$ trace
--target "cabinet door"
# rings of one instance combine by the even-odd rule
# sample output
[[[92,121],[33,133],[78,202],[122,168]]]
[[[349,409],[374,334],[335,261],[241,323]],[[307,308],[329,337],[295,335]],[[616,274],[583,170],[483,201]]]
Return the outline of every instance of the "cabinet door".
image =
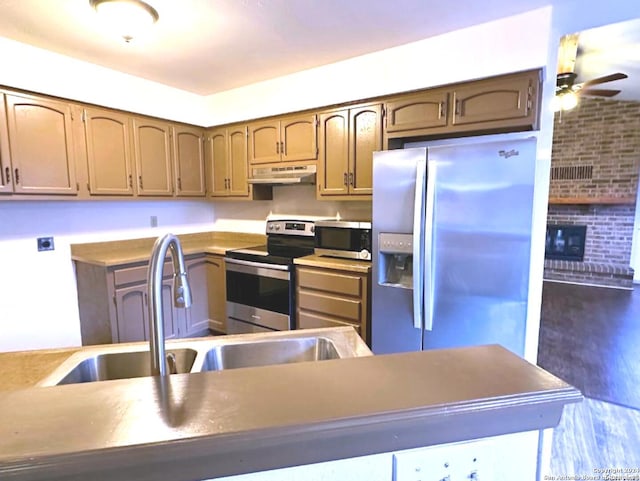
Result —
[[[89,190],[92,195],[133,195],[132,163],[130,137],[130,116],[105,110],[93,109],[85,109],[83,116],[84,120],[87,151],[89,178]]]
[[[117,319],[118,342],[125,342],[142,341],[148,339],[147,327],[148,323],[148,309],[146,300],[147,292],[147,286],[144,284],[116,289],[115,294],[116,313]]]
[[[207,276],[208,298],[208,316],[216,331],[226,333],[226,279],[224,258],[221,256],[207,256]]]
[[[186,333],[181,333],[181,337],[187,336],[198,335],[208,331],[209,323],[208,293],[207,278],[207,263],[205,257],[188,260],[186,263],[187,274],[192,296],[192,306],[187,310],[186,317]]]
[[[372,195],[372,171],[373,152],[382,150],[381,111],[381,104],[351,109],[349,113],[350,118],[349,141],[350,152],[349,159],[349,186],[350,194],[367,195]]]
[[[441,89],[395,99],[386,103],[386,131],[389,133],[420,129],[427,129],[437,127],[443,127],[447,125],[447,105],[448,95],[445,90]]]
[[[228,165],[229,179],[228,181],[229,195],[234,196],[245,197],[249,197],[249,185],[247,181],[248,175],[247,146],[247,133],[246,126],[239,126],[227,129],[228,141]]]
[[[319,144],[320,158],[318,168],[318,191],[321,196],[328,195],[343,195],[348,194],[349,150],[349,137],[348,133],[349,121],[349,114],[348,109],[334,112],[320,114],[319,118],[320,128],[319,136],[320,140]]]
[[[249,164],[255,164],[275,162],[280,161],[280,152],[281,148],[280,141],[280,123],[276,120],[274,121],[255,123],[249,125]]]
[[[164,334],[165,339],[171,339],[181,337],[181,319],[179,311],[185,309],[176,308],[173,303],[173,282],[170,278],[169,280],[163,280],[162,287],[162,302]],[[145,329],[146,335],[145,339],[149,340],[149,335],[148,320]],[[147,284],[144,289],[148,289]]]
[[[48,194],[76,194],[78,189],[76,183],[71,106],[66,103],[24,96],[6,95],[10,155],[12,160],[14,193]]]
[[[281,120],[280,133],[280,152],[282,161],[316,160],[318,155],[317,144],[317,120],[315,115],[306,115],[304,116],[290,117]]]
[[[6,119],[5,96],[0,93],[0,193],[10,193],[13,191],[12,174],[12,169],[10,159],[8,133],[8,129]]]
[[[173,195],[172,182],[172,164],[170,128],[168,124],[147,119],[133,119],[134,153],[137,178],[137,195],[169,196]]]
[[[191,197],[205,196],[205,185],[203,135],[202,129],[184,126],[173,126],[173,132],[175,163],[176,192],[178,196]]]
[[[220,129],[211,132],[207,138],[206,159],[208,175],[208,187],[209,195],[215,197],[228,195],[227,191],[228,179],[227,164],[228,160],[227,149],[227,136],[226,129]]]
[[[453,91],[454,107],[452,117],[452,125],[460,125],[525,119],[532,115],[534,105],[532,101],[533,89],[533,76],[530,74],[478,82],[457,88]],[[501,123],[501,127],[509,125]]]

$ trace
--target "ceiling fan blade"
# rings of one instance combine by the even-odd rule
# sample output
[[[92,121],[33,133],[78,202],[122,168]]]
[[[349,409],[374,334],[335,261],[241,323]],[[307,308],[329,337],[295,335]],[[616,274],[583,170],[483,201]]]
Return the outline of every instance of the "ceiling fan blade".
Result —
[[[580,90],[580,95],[594,96],[611,97],[615,96],[621,92],[621,90],[607,89],[597,89],[588,88]]]
[[[600,77],[586,81],[582,85],[583,89],[592,85],[596,85],[617,80],[620,80],[628,78],[626,74],[618,72],[610,75]]]

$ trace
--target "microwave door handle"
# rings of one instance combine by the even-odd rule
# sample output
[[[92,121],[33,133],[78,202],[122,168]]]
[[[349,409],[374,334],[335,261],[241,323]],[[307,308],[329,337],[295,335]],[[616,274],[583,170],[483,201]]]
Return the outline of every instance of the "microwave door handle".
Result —
[[[423,269],[424,311],[425,320],[424,325],[424,330],[431,331],[433,327],[434,297],[433,294],[433,257],[432,253],[433,247],[433,239],[435,214],[435,194],[437,174],[437,165],[434,160],[429,163],[429,174],[426,179],[426,192],[424,222],[425,227],[423,256],[424,255]]]
[[[417,162],[416,171],[413,230],[413,237],[412,241],[413,251],[413,320],[414,328],[423,329],[424,321],[423,300],[424,292],[423,283],[424,273],[422,272],[424,265],[422,261],[424,233],[425,184],[426,172],[426,162],[422,160]]]

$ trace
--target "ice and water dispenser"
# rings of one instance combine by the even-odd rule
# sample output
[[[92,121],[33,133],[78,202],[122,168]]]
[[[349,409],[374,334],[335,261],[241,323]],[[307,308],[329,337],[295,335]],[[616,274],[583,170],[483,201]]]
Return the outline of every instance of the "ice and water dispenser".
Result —
[[[409,289],[413,289],[413,234],[380,233],[379,238],[378,253],[380,266],[378,283],[383,286],[396,287]]]

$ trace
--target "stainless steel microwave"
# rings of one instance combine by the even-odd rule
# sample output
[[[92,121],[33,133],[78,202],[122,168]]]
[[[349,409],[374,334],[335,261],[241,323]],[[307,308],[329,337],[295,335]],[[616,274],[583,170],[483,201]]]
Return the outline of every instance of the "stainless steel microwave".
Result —
[[[314,250],[315,254],[320,255],[352,259],[367,260],[371,260],[371,222],[360,222],[329,220],[315,222],[315,245]]]

